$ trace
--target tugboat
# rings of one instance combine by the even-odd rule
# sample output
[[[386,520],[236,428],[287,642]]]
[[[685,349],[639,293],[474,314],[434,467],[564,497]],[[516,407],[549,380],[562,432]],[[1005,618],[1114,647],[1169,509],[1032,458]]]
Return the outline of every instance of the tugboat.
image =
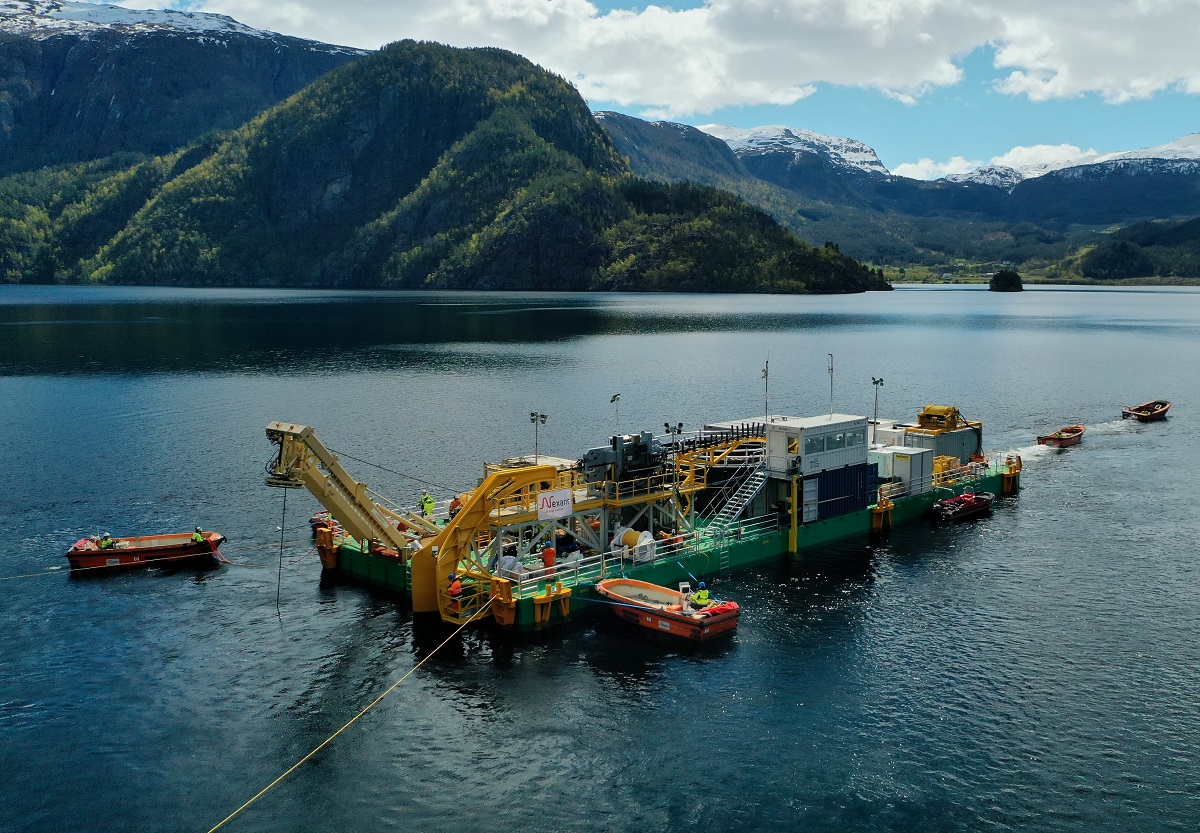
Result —
[[[955,522],[977,517],[990,513],[995,495],[989,492],[965,492],[960,495],[940,500],[934,503],[931,509],[935,520]]]
[[[216,566],[218,547],[227,540],[222,534],[197,527],[194,533],[179,533],[149,536],[114,538],[105,533],[95,538],[83,538],[74,543],[66,554],[72,571],[91,571],[149,566],[153,564],[191,564]]]
[[[1144,422],[1164,420],[1171,405],[1170,401],[1160,400],[1156,400],[1123,409],[1121,418],[1135,418],[1139,421]]]

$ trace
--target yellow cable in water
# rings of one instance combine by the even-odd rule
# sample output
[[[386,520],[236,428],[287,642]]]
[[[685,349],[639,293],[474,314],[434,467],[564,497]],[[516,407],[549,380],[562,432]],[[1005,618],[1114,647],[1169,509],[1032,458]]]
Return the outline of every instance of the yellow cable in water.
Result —
[[[0,581],[5,581],[19,579],[30,578],[57,574],[61,572],[61,570],[55,569],[53,570],[47,570],[39,573],[18,575],[4,577],[0,577]]]
[[[427,656],[419,662],[386,690],[345,724],[291,767],[206,833],[213,833],[234,818],[286,778],[377,705],[459,633],[464,628],[483,614],[491,604],[491,598],[476,613],[451,634]]]

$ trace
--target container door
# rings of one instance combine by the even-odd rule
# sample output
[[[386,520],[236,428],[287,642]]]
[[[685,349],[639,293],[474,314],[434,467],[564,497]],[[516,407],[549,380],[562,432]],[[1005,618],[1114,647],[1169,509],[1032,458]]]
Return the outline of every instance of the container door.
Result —
[[[803,492],[802,501],[803,513],[802,522],[806,523],[817,520],[819,515],[819,509],[818,496],[819,492],[818,479],[814,477],[803,481]]]

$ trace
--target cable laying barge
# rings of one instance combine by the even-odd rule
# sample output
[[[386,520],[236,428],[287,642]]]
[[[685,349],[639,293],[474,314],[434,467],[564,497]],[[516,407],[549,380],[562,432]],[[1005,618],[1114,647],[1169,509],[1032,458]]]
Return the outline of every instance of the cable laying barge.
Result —
[[[575,460],[537,455],[487,465],[477,486],[436,505],[432,515],[393,503],[352,478],[309,426],[280,422],[268,423],[265,434],[279,447],[265,480],[269,486],[309,489],[335,519],[314,531],[324,570],[403,595],[417,613],[436,613],[453,625],[491,616],[502,626],[525,630],[600,611],[605,601],[594,588],[603,579],[621,575],[669,588],[686,579],[717,576],[787,554],[888,530],[890,525],[927,515],[935,500],[968,491],[1015,494],[1020,485],[1021,459],[1016,455],[990,461],[982,452],[982,423],[965,420],[955,407],[928,405],[914,425],[835,413],[813,417],[778,416],[710,424],[697,431],[617,435]]]

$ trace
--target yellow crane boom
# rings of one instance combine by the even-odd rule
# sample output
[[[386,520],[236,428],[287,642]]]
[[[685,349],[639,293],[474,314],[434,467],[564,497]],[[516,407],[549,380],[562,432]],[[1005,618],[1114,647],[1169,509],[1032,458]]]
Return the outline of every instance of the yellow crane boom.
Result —
[[[278,455],[268,467],[266,485],[285,488],[306,488],[342,525],[346,532],[357,540],[374,539],[384,543],[403,555],[411,540],[397,528],[397,522],[402,521],[409,526],[418,525],[419,520],[381,505],[373,499],[366,484],[354,480],[330,451],[317,438],[312,427],[273,420],[266,427],[266,436],[279,447]],[[426,523],[423,532],[428,533],[437,529]]]

